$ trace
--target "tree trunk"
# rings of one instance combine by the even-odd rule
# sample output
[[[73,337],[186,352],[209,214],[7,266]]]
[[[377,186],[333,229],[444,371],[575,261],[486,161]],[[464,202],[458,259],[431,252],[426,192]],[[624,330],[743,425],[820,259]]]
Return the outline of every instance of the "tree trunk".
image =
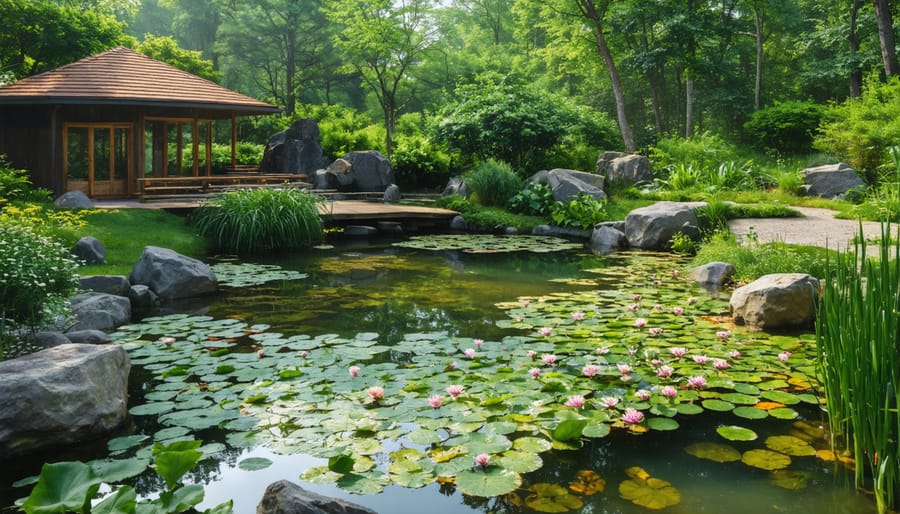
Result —
[[[627,119],[625,108],[626,104],[622,86],[618,71],[601,29],[599,25],[595,23],[594,29],[598,50],[602,57],[606,65],[610,75],[616,106],[616,113],[625,148],[628,153],[634,153],[636,149],[629,123]]]
[[[297,63],[296,52],[296,36],[293,31],[289,31],[285,37],[285,53],[287,58],[285,64],[286,68],[285,73],[285,114],[289,117],[293,117],[296,107],[295,76]]]
[[[693,135],[693,127],[694,123],[693,116],[694,112],[693,103],[694,80],[689,71],[686,78],[685,87],[685,138],[691,138]]]
[[[763,70],[763,45],[764,39],[763,35],[761,14],[758,4],[754,3],[755,34],[756,40],[756,74],[754,98],[754,111],[760,110],[761,106],[762,80]]]
[[[878,27],[880,43],[885,73],[886,77],[900,76],[900,64],[897,57],[893,29],[892,17],[888,0],[873,0]]]
[[[858,12],[861,7],[862,0],[854,0],[851,2],[849,36],[848,37],[851,67],[850,74],[850,98],[856,98],[862,95],[862,72],[857,61],[857,56],[859,49],[859,41],[857,35],[857,26]]]

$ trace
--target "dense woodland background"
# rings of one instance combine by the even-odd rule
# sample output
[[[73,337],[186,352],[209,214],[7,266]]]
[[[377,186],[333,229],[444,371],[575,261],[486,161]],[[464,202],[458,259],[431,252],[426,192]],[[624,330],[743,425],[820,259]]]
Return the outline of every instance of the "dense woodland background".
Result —
[[[0,84],[38,73],[121,44],[282,108],[285,116],[244,121],[241,139],[258,144],[297,117],[316,117],[323,125],[323,146],[333,154],[365,147],[383,151],[411,177],[443,172],[491,157],[509,162],[523,174],[546,165],[592,169],[598,150],[646,151],[665,139],[710,136],[775,156],[827,151],[873,172],[888,162],[887,146],[900,143],[900,130],[878,135],[880,148],[864,156],[869,142],[852,142],[860,128],[845,127],[828,137],[828,124],[854,116],[840,110],[848,99],[866,95],[900,99],[900,87],[888,78],[899,75],[893,22],[900,14],[900,2],[849,0],[161,0],[0,0]]]

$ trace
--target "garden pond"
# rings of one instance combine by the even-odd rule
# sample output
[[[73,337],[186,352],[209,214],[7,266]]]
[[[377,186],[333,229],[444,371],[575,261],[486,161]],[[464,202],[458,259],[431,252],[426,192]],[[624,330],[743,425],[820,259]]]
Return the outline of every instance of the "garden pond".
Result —
[[[113,460],[146,465],[154,442],[200,439],[205,457],[185,481],[205,485],[204,509],[232,498],[235,513],[252,513],[268,484],[285,478],[322,494],[348,499],[384,514],[490,512],[715,512],[874,513],[874,501],[853,487],[850,459],[832,452],[815,375],[815,334],[751,332],[731,324],[727,311],[728,293],[708,294],[685,277],[685,260],[669,254],[626,251],[602,257],[564,240],[518,236],[425,236],[396,241],[342,244],[242,263],[226,258],[214,262],[224,293],[201,304],[185,304],[181,313],[155,317],[122,328],[113,335],[132,357],[130,409],[134,428],[109,440],[30,461],[7,462],[0,473],[0,498],[6,506],[29,489],[4,485],[36,473],[44,460]],[[139,493],[151,497],[166,486],[154,473],[128,479]]]

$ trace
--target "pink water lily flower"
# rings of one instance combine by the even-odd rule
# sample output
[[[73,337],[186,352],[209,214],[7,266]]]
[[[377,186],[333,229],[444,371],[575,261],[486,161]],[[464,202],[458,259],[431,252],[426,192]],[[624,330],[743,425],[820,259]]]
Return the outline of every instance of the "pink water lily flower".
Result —
[[[606,347],[597,347],[595,351],[596,354],[600,355],[604,355],[610,353],[610,348]]]
[[[783,351],[777,355],[777,358],[782,362],[786,362],[789,358],[791,356],[792,352],[788,351]]]
[[[640,307],[640,305],[635,303],[636,304],[631,304],[626,307],[627,310],[631,312],[636,312]]]
[[[482,339],[474,339],[473,342],[473,344],[475,347],[480,349],[484,342]]]
[[[680,358],[684,356],[687,352],[686,348],[680,347],[673,347],[669,349],[670,354],[677,358]]]
[[[724,359],[715,358],[714,360],[713,358],[713,368],[717,370],[723,370],[727,369],[731,366],[730,365],[728,361]]]
[[[536,357],[537,353],[533,350],[528,350],[527,354],[529,358],[529,359],[534,360]]]
[[[176,339],[173,337],[164,337],[159,341],[163,344],[168,346],[174,343]]]
[[[645,389],[640,389],[635,392],[635,396],[642,401],[646,401],[650,399],[651,395],[650,391],[649,391]]]
[[[740,357],[741,357],[741,353],[739,350],[735,349],[734,349],[729,352],[729,357],[733,358],[731,359],[736,359]]]
[[[568,407],[579,408],[583,408],[584,404],[585,404],[585,400],[584,396],[580,395],[573,395],[568,398],[564,405]]]
[[[589,377],[593,377],[597,375],[601,370],[599,366],[595,364],[589,364],[583,367],[582,372],[583,376]]]
[[[476,351],[472,348],[466,348],[463,352],[466,357],[470,359],[474,358],[476,354]]]
[[[632,298],[633,302],[637,303],[641,301],[642,297],[640,294],[634,294]]]
[[[257,351],[257,354],[258,358],[261,358],[265,356],[265,354],[264,350],[261,349]]]
[[[358,366],[353,365],[355,366],[350,366],[348,370],[351,377],[357,377],[359,373],[361,368]]]
[[[460,385],[449,385],[445,390],[453,399],[457,399],[464,391],[464,386]]]
[[[539,332],[541,336],[547,337],[551,334],[552,330],[552,328],[548,327],[543,327],[539,329]]]
[[[574,321],[580,321],[584,319],[585,319],[586,314],[584,312],[578,311],[580,312],[576,312],[571,315],[571,319]]]
[[[619,399],[615,397],[605,396],[600,399],[601,404],[608,408],[613,408],[617,406],[619,402]]]
[[[653,308],[654,310],[659,311],[663,310],[663,306],[660,304],[655,304]]]
[[[627,408],[624,413],[622,417],[622,421],[628,424],[638,424],[645,418],[642,412],[632,408]]]
[[[663,332],[663,328],[657,327],[653,327],[648,329],[649,336],[650,335],[656,337],[660,336]]]
[[[530,305],[531,301],[526,299],[521,302],[524,307],[528,307]]]
[[[704,355],[695,355],[697,356],[693,356],[693,361],[698,364],[703,365],[707,364],[710,360],[708,356]]]
[[[553,366],[556,362],[557,359],[556,355],[552,354],[543,354],[541,358],[544,364],[548,366]]]
[[[672,386],[669,385],[661,387],[659,391],[662,396],[669,398],[674,398],[677,394],[677,389]]]
[[[487,468],[490,464],[490,456],[487,454],[480,454],[474,457],[474,461],[475,465],[483,469]]]
[[[436,393],[428,398],[428,402],[430,406],[434,409],[438,409],[442,406],[443,400],[441,396]]]
[[[732,332],[725,330],[722,331],[718,331],[717,330],[716,335],[718,338],[723,340],[729,338]]]
[[[698,299],[697,297],[689,297],[687,301],[687,302],[689,305],[693,305],[697,303]]]
[[[308,357],[309,353],[308,351],[304,350],[303,350],[299,352],[299,356],[304,359]]]
[[[375,401],[378,401],[384,398],[385,393],[383,388],[379,386],[371,386],[367,391],[368,396]]]
[[[687,383],[689,387],[696,388],[701,388],[707,385],[706,379],[702,376],[692,376],[687,379]]]
[[[624,374],[619,377],[620,381],[625,382],[630,382],[632,380],[632,376],[627,374]]]
[[[617,368],[620,373],[625,374],[631,373],[632,369],[631,366],[625,363],[617,363]]]
[[[541,373],[541,371],[539,368],[535,367],[536,368],[531,368],[529,371],[530,376],[535,379],[539,377]]]
[[[673,307],[672,312],[676,315],[682,315],[684,312],[684,308],[679,306],[675,306],[677,307]]]
[[[637,328],[642,328],[647,325],[647,320],[643,318],[636,318],[633,323],[633,326]]]
[[[668,378],[672,376],[674,369],[667,365],[662,365],[657,370],[657,378]]]

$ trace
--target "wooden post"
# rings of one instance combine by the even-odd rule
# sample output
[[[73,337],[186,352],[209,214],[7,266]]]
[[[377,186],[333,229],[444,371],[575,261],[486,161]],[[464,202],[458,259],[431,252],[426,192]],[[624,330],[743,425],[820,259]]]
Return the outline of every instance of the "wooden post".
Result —
[[[206,122],[205,155],[206,153],[206,175],[211,177],[211,171],[212,151],[211,147],[212,143],[212,121],[208,120]]]
[[[192,168],[192,176],[199,176],[199,134],[198,119],[193,117],[192,124],[192,157],[193,161]]]
[[[237,165],[236,152],[237,135],[236,128],[236,116],[234,110],[231,113],[231,166],[233,171]]]

